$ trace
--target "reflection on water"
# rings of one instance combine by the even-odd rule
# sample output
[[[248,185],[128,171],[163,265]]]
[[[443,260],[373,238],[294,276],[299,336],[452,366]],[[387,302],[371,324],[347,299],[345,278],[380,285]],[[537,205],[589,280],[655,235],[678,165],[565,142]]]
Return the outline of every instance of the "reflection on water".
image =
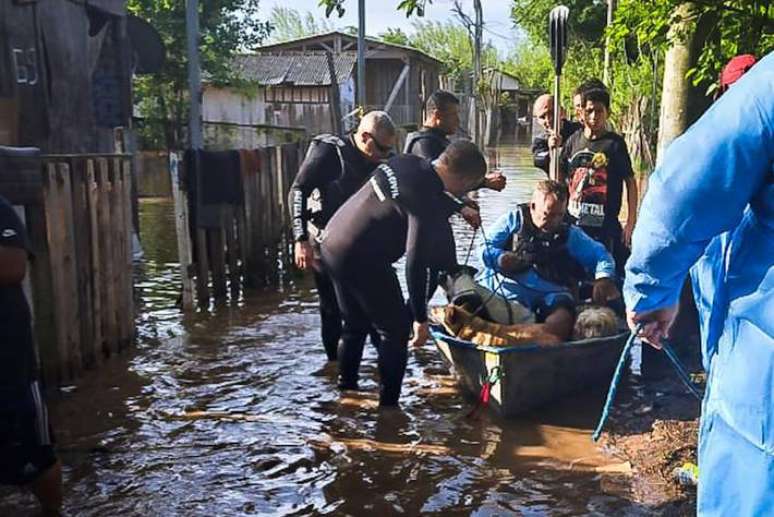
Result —
[[[50,401],[66,475],[66,510],[72,515],[111,515],[370,514],[531,514],[643,513],[628,500],[626,482],[597,472],[614,461],[601,455],[590,442],[589,433],[601,405],[602,393],[584,394],[518,420],[504,421],[485,413],[476,419],[465,418],[471,403],[459,392],[433,345],[411,351],[402,401],[403,412],[381,413],[376,410],[377,390],[374,350],[368,347],[363,367],[363,393],[340,395],[335,384],[335,366],[326,363],[318,332],[315,298],[309,279],[298,280],[287,289],[248,293],[240,305],[184,318],[176,306],[180,280],[175,258],[174,225],[169,201],[144,201],[140,207],[145,263],[138,273],[138,344],[131,356],[117,359]],[[542,174],[528,167],[530,157],[523,149],[505,149],[498,158],[510,184],[503,193],[481,192],[479,199],[487,223],[525,199]],[[15,493],[0,501],[0,515],[32,507],[30,500]],[[473,232],[455,221],[460,260],[464,258]]]

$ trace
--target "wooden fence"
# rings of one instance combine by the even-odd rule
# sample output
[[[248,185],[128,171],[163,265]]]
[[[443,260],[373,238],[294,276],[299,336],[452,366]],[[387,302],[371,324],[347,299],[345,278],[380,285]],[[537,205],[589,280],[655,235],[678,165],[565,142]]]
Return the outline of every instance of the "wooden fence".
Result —
[[[302,142],[255,150],[257,158],[255,168],[242,167],[241,182],[243,194],[242,205],[220,205],[220,227],[212,229],[197,228],[191,224],[188,195],[183,164],[180,154],[171,153],[170,163],[181,273],[183,278],[182,306],[187,310],[194,306],[194,294],[199,307],[208,307],[212,298],[217,302],[228,300],[228,292],[234,300],[243,287],[257,287],[272,283],[278,279],[278,272],[283,264],[287,266],[292,258],[292,240],[287,202],[288,193],[306,148],[306,144]],[[206,174],[218,171],[202,171]]]
[[[34,256],[31,262],[28,291],[31,300],[38,353],[44,378],[51,384],[60,384],[76,377],[83,369],[97,366],[105,357],[116,353],[129,344],[134,336],[133,288],[131,247],[132,231],[131,202],[131,161],[129,155],[50,155],[24,159],[3,157],[0,161],[0,192],[14,204],[25,221]]]

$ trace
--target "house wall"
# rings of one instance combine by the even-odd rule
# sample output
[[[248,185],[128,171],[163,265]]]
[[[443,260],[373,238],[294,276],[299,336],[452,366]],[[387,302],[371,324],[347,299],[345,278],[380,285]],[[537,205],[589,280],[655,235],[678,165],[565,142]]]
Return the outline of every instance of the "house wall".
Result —
[[[257,88],[249,93],[227,88],[217,88],[210,86],[206,86],[203,91],[202,118],[206,122],[224,122],[249,125],[266,124],[266,108],[264,100],[264,92],[263,88]]]

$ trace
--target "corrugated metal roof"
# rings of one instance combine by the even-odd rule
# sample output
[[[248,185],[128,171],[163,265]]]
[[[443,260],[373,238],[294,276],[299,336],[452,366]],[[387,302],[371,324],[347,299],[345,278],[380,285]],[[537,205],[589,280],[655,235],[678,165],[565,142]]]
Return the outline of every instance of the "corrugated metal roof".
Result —
[[[234,61],[234,66],[241,79],[264,85],[292,84],[302,86],[311,86],[315,85],[326,86],[331,85],[329,70],[325,52],[288,52],[286,53],[260,53],[237,56]],[[333,56],[334,68],[338,85],[344,82],[351,76],[357,57],[355,52],[346,52]]]

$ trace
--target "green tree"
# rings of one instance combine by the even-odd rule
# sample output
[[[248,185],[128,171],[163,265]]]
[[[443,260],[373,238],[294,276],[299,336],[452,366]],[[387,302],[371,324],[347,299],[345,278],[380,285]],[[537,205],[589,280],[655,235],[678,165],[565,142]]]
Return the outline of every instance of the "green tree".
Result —
[[[560,2],[553,0],[513,0],[512,14],[511,16],[515,24],[525,31],[531,42],[541,42],[548,46],[548,20],[551,9],[560,3],[568,7],[570,12],[569,25],[569,38],[571,42],[583,42],[597,44],[602,40],[606,24],[606,2],[598,0],[564,0]]]
[[[179,149],[185,145],[184,134],[188,111],[188,99],[185,0],[128,0],[127,7],[129,12],[152,23],[161,36],[166,48],[166,63],[158,74],[136,78],[134,85],[135,102],[143,120],[137,129],[144,148],[156,148]],[[259,18],[259,0],[209,0],[199,3],[200,35],[199,45],[202,73],[214,84],[237,81],[229,65],[233,56],[238,52],[251,50],[258,46],[270,31],[270,25]]]
[[[291,40],[313,35],[331,32],[335,30],[334,24],[326,19],[320,19],[314,16],[310,11],[303,15],[295,9],[286,7],[273,6],[269,19],[272,29],[270,37],[270,42],[279,42]]]
[[[382,40],[388,43],[406,46],[410,45],[410,40],[409,35],[404,32],[401,28],[393,28],[389,27],[386,31],[379,34],[378,37]]]

